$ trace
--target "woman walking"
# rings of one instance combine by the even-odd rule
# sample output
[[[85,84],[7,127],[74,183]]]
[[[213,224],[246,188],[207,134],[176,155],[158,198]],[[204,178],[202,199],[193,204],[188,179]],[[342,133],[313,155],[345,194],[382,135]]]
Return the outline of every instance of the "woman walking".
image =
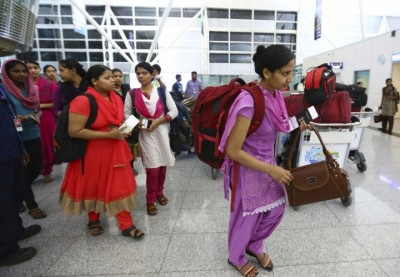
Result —
[[[269,47],[258,46],[253,58],[255,69],[260,78],[258,85],[264,97],[265,107],[264,118],[259,128],[247,138],[246,135],[249,129],[254,112],[254,100],[250,93],[244,90],[239,95],[232,105],[220,146],[220,150],[226,153],[227,157],[221,169],[225,176],[224,181],[225,193],[226,197],[234,179],[234,172],[238,173],[235,193],[231,203],[233,210],[230,215],[228,235],[228,247],[229,253],[228,262],[232,265],[244,276],[250,277],[258,275],[258,271],[248,259],[248,256],[254,257],[263,269],[270,271],[274,268],[270,256],[264,252],[264,242],[273,232],[280,223],[284,213],[286,197],[283,184],[290,182],[293,178],[290,172],[276,165],[274,153],[274,144],[277,132],[289,132],[288,116],[281,91],[287,87],[292,79],[292,72],[295,62],[293,53],[286,47],[282,45],[273,45]],[[303,121],[302,128],[306,127]]]
[[[109,216],[116,216],[122,235],[137,239],[143,238],[144,233],[135,226],[130,212],[134,207],[134,199],[136,192],[136,183],[129,162],[132,156],[124,139],[127,134],[117,128],[124,121],[123,104],[121,99],[114,91],[114,82],[110,69],[102,65],[94,65],[87,71],[87,80],[89,85],[86,93],[93,96],[98,107],[97,118],[89,128],[85,127],[90,114],[89,98],[82,96],[78,96],[70,103],[68,131],[71,137],[87,140],[87,148],[83,164],[83,159],[76,160],[68,164],[60,193],[59,203],[67,214],[78,215],[83,211],[87,211],[89,220],[88,227],[92,236],[103,234],[103,229],[99,219],[101,213],[105,213]]]

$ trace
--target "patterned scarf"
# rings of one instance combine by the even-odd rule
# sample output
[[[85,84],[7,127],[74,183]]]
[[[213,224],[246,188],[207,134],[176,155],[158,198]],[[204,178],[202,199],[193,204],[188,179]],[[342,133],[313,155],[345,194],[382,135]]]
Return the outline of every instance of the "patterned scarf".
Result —
[[[159,97],[157,89],[153,88],[153,89],[150,94],[150,98],[149,100],[145,102],[143,98],[145,97],[140,89],[135,89],[135,100],[134,105],[137,110],[140,114],[146,118],[151,118],[156,119],[160,117],[160,116],[164,114],[164,109],[160,98]],[[150,111],[153,110],[154,114],[152,115]]]
[[[12,61],[19,61],[15,59],[10,59],[5,61],[3,65],[1,70],[3,83],[7,91],[11,94],[21,102],[24,107],[31,109],[37,109],[39,106],[39,100],[38,87],[34,84],[29,70],[26,64],[20,61],[24,66],[27,72],[27,77],[25,81],[24,86],[27,92],[27,96],[23,95],[21,89],[16,86],[14,82],[7,74],[5,68],[8,63]]]

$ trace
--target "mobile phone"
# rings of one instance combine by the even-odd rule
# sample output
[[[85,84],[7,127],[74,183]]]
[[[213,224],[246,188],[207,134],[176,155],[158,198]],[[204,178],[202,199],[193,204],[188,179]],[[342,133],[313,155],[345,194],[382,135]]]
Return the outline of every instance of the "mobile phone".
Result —
[[[152,120],[146,119],[142,119],[142,128],[146,129],[150,127],[152,123]]]

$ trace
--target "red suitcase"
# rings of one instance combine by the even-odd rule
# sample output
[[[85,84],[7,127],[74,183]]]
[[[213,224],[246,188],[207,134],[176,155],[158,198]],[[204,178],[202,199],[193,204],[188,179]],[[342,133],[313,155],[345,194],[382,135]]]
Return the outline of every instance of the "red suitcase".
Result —
[[[335,92],[329,95],[329,97],[326,102],[322,104],[321,113],[320,115],[321,119],[321,123],[351,123],[351,110],[352,106],[351,99],[347,91],[338,91],[340,92]]]
[[[306,108],[304,104],[304,94],[292,94],[289,96],[284,98],[284,100],[287,110],[289,118],[290,117],[294,116],[299,113],[305,110]]]

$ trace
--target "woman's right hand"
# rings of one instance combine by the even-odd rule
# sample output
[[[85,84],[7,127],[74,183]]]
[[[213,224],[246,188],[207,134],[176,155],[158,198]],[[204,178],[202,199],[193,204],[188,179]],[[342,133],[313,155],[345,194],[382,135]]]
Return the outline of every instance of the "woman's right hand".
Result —
[[[126,138],[129,134],[125,133],[124,129],[127,127],[119,128],[116,127],[111,129],[110,130],[108,133],[108,137],[111,138],[118,139],[122,139]]]
[[[270,175],[276,180],[280,183],[285,184],[289,183],[290,182],[294,179],[292,174],[291,174],[289,170],[283,169],[282,167],[278,166],[273,166],[269,175]]]

